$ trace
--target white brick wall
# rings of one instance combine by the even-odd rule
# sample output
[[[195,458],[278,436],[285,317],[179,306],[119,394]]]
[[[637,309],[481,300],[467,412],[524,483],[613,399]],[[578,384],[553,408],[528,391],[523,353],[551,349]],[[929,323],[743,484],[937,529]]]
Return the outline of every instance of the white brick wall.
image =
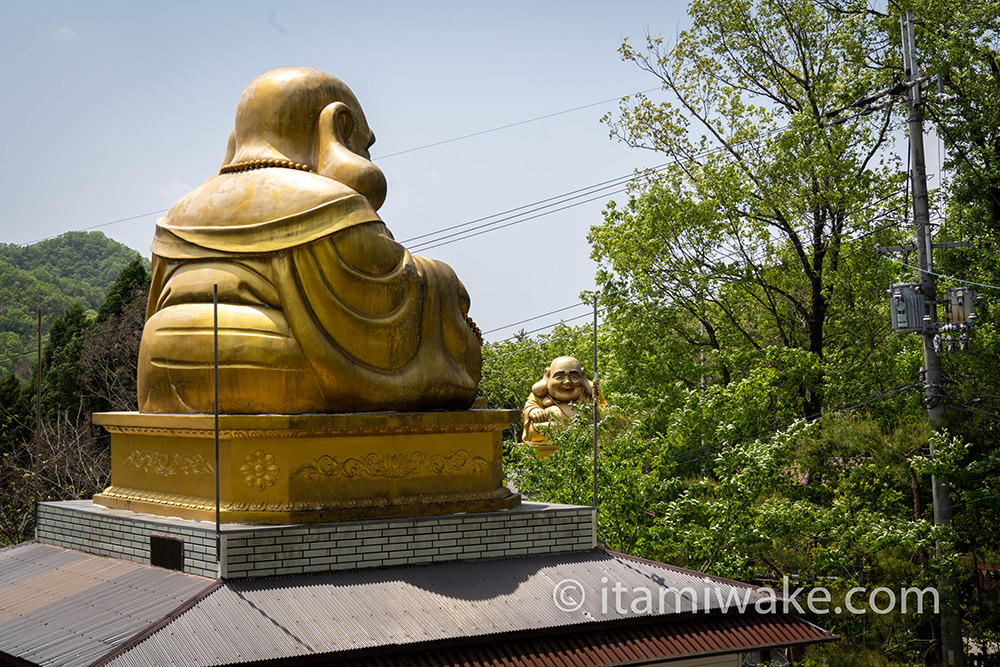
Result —
[[[552,552],[590,550],[596,546],[594,511],[586,507],[523,502],[517,509],[496,512],[335,523],[274,526],[255,524],[223,524],[222,529],[222,552],[221,577],[243,578],[437,562],[548,554]],[[97,506],[87,500],[40,504],[36,539],[40,542],[138,562],[149,563],[149,534],[154,531],[178,536],[184,540],[184,571],[213,578],[221,573],[215,558],[215,526],[211,523],[161,517]]]
[[[209,528],[198,522],[187,522],[191,526],[177,525],[181,520],[170,520],[165,524],[152,517],[131,512],[111,512],[87,511],[94,507],[88,500],[40,504],[36,534],[37,541],[95,554],[143,563],[150,563],[149,536],[151,532],[162,532],[177,536],[184,540],[184,572],[215,578],[219,572],[215,559],[215,542],[214,525]]]

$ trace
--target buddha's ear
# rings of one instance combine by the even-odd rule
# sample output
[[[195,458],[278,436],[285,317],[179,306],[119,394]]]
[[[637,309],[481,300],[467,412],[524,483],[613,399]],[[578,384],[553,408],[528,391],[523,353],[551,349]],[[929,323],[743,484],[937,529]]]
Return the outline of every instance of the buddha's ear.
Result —
[[[376,211],[384,201],[386,193],[385,175],[365,156],[354,152],[349,145],[356,126],[354,114],[348,105],[338,101],[330,104],[321,111],[316,131],[314,162],[317,173],[345,184],[367,197]]]
[[[532,392],[536,395],[542,397],[548,395],[548,381],[550,377],[550,367],[547,367],[543,374],[543,378],[535,383],[532,387]]]
[[[321,111],[318,122],[316,148],[319,152],[314,161],[319,172],[323,169],[321,163],[324,159],[324,153],[332,142],[349,149],[349,139],[354,126],[353,116],[349,107],[340,101],[329,104]]]
[[[350,147],[350,140],[355,128],[355,122],[354,115],[349,106],[342,102],[337,102],[328,106],[321,114],[320,119],[321,126],[331,127],[337,139],[343,145]]]

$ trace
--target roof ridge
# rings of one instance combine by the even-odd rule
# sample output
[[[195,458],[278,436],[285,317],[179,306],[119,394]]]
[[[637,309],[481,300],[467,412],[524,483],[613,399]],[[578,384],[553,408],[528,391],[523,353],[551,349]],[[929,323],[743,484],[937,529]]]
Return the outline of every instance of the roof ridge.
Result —
[[[176,608],[132,637],[120,644],[114,649],[91,664],[90,667],[102,667],[133,648],[149,637],[168,625],[194,606],[224,585],[224,579],[216,578],[207,587],[182,603]]]
[[[613,556],[652,566],[670,570],[694,576],[701,579],[706,579],[736,587],[757,590],[762,587],[748,583],[677,566],[623,553],[605,549],[605,551]],[[785,599],[780,596],[776,596],[778,600]]]

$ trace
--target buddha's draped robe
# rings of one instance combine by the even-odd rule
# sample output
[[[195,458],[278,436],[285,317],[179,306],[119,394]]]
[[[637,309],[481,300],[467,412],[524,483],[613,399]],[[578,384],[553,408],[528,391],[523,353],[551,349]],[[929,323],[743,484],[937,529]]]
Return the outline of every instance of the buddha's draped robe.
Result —
[[[213,369],[213,284],[218,286],[220,409],[222,413],[279,414],[467,409],[474,400],[480,372],[480,344],[467,318],[469,299],[464,287],[447,264],[411,255],[394,240],[365,197],[335,181],[314,174],[278,168],[215,176],[175,205],[158,223],[153,244],[153,275],[139,359],[139,406],[146,413],[210,413],[214,410]]]

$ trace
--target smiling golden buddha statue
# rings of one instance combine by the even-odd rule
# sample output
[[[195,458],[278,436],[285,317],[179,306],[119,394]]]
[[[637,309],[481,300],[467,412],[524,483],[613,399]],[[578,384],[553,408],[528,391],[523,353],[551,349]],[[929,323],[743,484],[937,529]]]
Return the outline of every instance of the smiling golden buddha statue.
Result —
[[[579,361],[573,357],[563,356],[554,359],[544,372],[542,379],[534,384],[523,409],[523,427],[522,440],[535,448],[538,455],[544,458],[551,454],[554,449],[544,431],[561,421],[572,419],[576,414],[576,405],[583,401],[591,401],[594,396],[594,385],[587,378]]]
[[[375,140],[357,99],[344,83],[328,74],[305,68],[284,68],[257,77],[241,95],[223,167],[198,188],[177,202],[157,224],[153,245],[153,276],[140,352],[138,378],[140,413],[209,413],[213,411],[213,286],[218,285],[219,412],[234,414],[287,414],[466,409],[473,403],[480,375],[481,343],[478,331],[468,316],[469,296],[448,265],[412,255],[396,242],[376,212],[386,196],[385,176],[369,159],[369,148]]]

